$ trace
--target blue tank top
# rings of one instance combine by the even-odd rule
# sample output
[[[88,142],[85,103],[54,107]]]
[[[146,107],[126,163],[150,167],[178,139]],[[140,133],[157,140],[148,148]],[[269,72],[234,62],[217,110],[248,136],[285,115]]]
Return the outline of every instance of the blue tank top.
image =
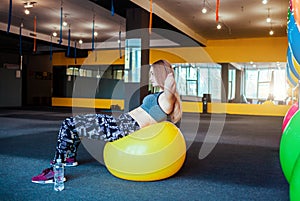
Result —
[[[141,106],[141,108],[145,110],[152,118],[158,122],[159,122],[167,120],[167,114],[162,110],[160,106],[159,107],[158,99],[162,92],[157,92],[159,93],[150,94],[146,96],[143,100],[143,102]]]

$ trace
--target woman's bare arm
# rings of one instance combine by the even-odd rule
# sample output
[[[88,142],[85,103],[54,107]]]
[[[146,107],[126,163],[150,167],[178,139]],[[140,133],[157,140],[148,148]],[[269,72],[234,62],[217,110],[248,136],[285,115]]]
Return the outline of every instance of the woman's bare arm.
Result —
[[[170,72],[167,77],[164,84],[164,91],[159,97],[158,102],[163,111],[167,114],[169,114],[173,111],[175,100],[176,87],[176,83],[173,75]]]

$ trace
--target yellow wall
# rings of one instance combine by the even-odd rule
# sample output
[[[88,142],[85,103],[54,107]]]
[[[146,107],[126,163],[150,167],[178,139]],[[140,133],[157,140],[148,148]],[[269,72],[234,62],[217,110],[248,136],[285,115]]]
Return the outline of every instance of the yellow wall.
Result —
[[[151,63],[159,59],[164,58],[168,60],[172,63],[208,63],[213,62],[217,63],[244,62],[251,62],[249,61],[258,62],[286,62],[286,55],[288,44],[287,37],[269,37],[267,38],[241,39],[223,40],[211,40],[207,42],[207,47],[192,47],[170,48],[151,49],[150,54],[150,63]]]
[[[207,112],[210,113],[218,113],[245,115],[269,116],[285,116],[286,113],[290,107],[290,105],[285,105],[263,104],[251,104],[231,103],[208,103],[207,108]],[[201,113],[203,112],[202,107],[202,102],[183,102],[182,104],[183,112],[194,113]]]
[[[118,100],[104,99],[100,99],[80,98],[64,98],[52,97],[52,106],[67,107],[74,107],[89,108],[93,108],[110,109],[111,107],[111,105],[119,105],[122,110],[124,109],[124,100]]]
[[[80,65],[84,64],[88,65],[103,64],[124,64],[124,57],[120,59],[119,56],[119,50],[98,50],[93,52],[89,52],[88,57],[86,58],[76,58],[76,64],[75,62],[75,58],[67,58],[65,57],[65,53],[61,52],[54,53],[53,55],[52,64],[53,66],[70,65]],[[122,51],[122,54],[124,54],[124,51]]]
[[[287,37],[269,37],[265,38],[243,39],[221,40],[209,40],[207,43],[207,47],[192,47],[170,48],[152,48],[150,51],[150,63],[163,58],[168,60],[172,63],[197,63],[195,62],[204,63],[215,62],[215,63],[238,62],[251,62],[249,61],[258,62],[286,62],[287,41]],[[77,58],[77,65],[86,64],[124,64],[124,55],[120,60],[119,55],[119,50],[98,50],[91,53],[90,51],[88,58]],[[65,58],[65,53],[53,53],[53,66],[62,65],[75,65],[75,58]],[[121,54],[124,54],[123,49]]]
[[[207,46],[205,49],[215,62],[225,63],[228,62],[247,62],[251,61],[256,62],[286,62],[286,55],[288,44],[287,37],[268,37],[266,38],[240,39],[228,40],[218,40],[208,41]]]
[[[154,48],[150,50],[150,63],[152,63],[160,59],[165,59],[172,63],[212,63],[215,61],[211,57],[203,47],[183,47],[179,48],[162,48],[158,49]],[[165,54],[160,54],[163,52]]]
[[[208,104],[208,112],[211,113],[224,113],[228,114],[249,115],[270,116],[285,116],[286,113],[290,107],[291,106],[285,105],[264,104],[249,104],[229,103],[210,103],[212,104]]]

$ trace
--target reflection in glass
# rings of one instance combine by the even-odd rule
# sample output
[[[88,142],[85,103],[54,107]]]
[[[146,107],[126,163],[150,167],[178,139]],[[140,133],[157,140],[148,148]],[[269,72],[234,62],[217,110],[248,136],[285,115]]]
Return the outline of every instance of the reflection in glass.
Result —
[[[140,78],[141,58],[141,39],[139,38],[134,38],[132,39],[126,39],[125,44],[125,72],[124,81],[127,82],[133,82],[137,83],[140,82]]]
[[[213,99],[217,101],[221,99],[221,67],[219,64],[209,63],[180,63],[178,64],[174,64],[173,66],[175,70],[177,85],[179,92],[182,96],[190,96],[201,97],[205,94],[211,94]]]

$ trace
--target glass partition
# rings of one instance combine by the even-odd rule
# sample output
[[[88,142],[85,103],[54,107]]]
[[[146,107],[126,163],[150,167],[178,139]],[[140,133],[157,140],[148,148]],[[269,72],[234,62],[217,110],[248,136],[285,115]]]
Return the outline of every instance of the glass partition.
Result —
[[[248,66],[244,68],[244,91],[246,98],[251,100],[251,103],[258,104],[262,103],[267,100],[273,101],[276,104],[285,104],[285,101],[288,97],[287,92],[288,86],[286,78],[286,71],[284,66],[287,64],[283,63],[278,63],[274,66],[267,66],[271,63],[263,64],[259,66],[251,67]]]
[[[262,64],[255,67],[246,65],[237,69],[233,68],[228,70],[228,101],[239,98],[235,96],[237,84],[241,85],[240,92],[246,98],[249,103],[258,104],[262,103],[267,100],[271,100],[276,104],[286,104],[288,97],[287,91],[288,87],[285,67],[279,67],[287,65],[283,63],[278,66],[265,66],[268,64]],[[198,100],[200,101],[204,94],[210,94],[212,101],[220,101],[221,99],[222,80],[221,75],[221,65],[213,63],[176,63],[172,65],[175,72],[175,78],[177,82],[177,87],[181,96],[183,97],[183,100]],[[76,77],[97,78],[101,78],[114,79],[135,82],[139,82],[140,76],[140,66],[137,64],[140,63],[140,57],[138,56],[140,49],[137,47],[132,45],[125,60],[125,65],[113,65],[109,67],[99,65],[83,66],[70,65],[66,69],[67,81],[73,81]],[[239,77],[240,83],[237,83],[237,71],[240,70]],[[136,40],[134,44],[138,43]]]
[[[127,82],[135,83],[139,83],[141,79],[140,80],[141,56],[141,39],[139,38],[133,38],[131,39],[126,39],[125,44],[125,68],[124,81]]]
[[[188,97],[203,97],[203,94],[210,94],[212,99],[215,101],[219,101],[221,98],[221,65],[213,63],[178,63],[173,65],[173,69],[174,68],[179,92],[184,99]]]

